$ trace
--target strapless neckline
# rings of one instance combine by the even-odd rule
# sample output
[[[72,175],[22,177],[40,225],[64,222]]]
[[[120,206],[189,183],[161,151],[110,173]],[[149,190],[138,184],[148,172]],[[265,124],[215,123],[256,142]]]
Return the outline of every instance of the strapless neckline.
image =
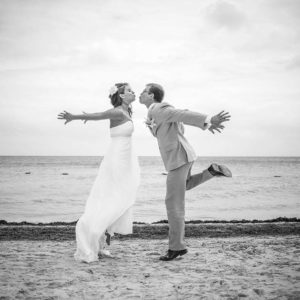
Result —
[[[131,120],[129,120],[121,124],[110,128],[110,130],[111,130],[115,128],[116,128],[128,123],[129,122],[133,123],[133,121]]]

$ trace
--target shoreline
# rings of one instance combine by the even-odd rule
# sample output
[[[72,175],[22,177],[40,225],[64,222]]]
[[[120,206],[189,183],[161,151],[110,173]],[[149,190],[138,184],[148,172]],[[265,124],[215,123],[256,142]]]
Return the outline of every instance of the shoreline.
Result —
[[[289,223],[300,223],[300,218],[295,218],[279,217],[274,219],[258,220],[256,219],[250,220],[245,219],[239,220],[195,220],[185,221],[185,224],[245,224],[249,223],[253,224],[266,223],[278,223],[282,222]],[[56,226],[60,225],[67,226],[75,226],[78,220],[70,222],[55,221],[46,223],[38,222],[29,222],[25,221],[15,222],[9,222],[5,220],[0,220],[0,226],[22,226],[26,225],[35,226]],[[168,224],[168,220],[160,220],[153,222],[149,223],[145,222],[133,222],[134,225],[145,225],[164,224]]]
[[[226,238],[235,237],[258,236],[287,236],[289,235],[300,236],[300,222],[278,222],[242,223],[187,223],[185,229],[185,236],[188,238]],[[40,225],[36,224],[32,225],[27,223],[25,225],[23,222],[16,225],[10,223],[4,224],[0,223],[0,241],[32,240],[41,241],[71,241],[76,239],[75,234],[75,224],[44,224]],[[123,235],[115,234],[112,240],[145,239],[168,239],[168,224],[163,223],[153,224],[133,224],[133,234]]]

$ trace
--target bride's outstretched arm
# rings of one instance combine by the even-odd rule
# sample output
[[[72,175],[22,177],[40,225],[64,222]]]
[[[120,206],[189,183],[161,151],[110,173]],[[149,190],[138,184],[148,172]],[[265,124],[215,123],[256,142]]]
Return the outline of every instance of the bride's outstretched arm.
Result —
[[[97,113],[85,113],[77,115],[72,114],[66,111],[62,112],[63,113],[58,114],[58,119],[62,119],[65,120],[65,124],[66,124],[74,120],[83,120],[85,123],[90,120],[94,120],[96,121],[98,120],[111,119],[115,120],[122,119],[123,115],[123,114],[120,110],[116,109],[111,109],[106,111]]]

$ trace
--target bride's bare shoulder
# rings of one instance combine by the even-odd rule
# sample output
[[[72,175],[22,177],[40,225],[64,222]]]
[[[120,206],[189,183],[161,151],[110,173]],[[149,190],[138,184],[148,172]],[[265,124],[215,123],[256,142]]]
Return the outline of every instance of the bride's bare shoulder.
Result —
[[[124,117],[124,115],[121,110],[116,108],[111,108],[113,109],[110,109],[104,112],[109,116],[110,119],[117,120],[122,120]]]

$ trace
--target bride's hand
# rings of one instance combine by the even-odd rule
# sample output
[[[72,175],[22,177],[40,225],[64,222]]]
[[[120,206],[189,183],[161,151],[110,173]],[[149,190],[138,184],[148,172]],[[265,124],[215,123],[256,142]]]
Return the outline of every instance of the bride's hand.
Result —
[[[86,119],[82,121],[84,122],[85,125],[88,120]],[[85,116],[87,113],[83,111],[82,112]]]
[[[72,114],[67,112],[68,111],[65,111],[59,114],[58,115],[58,119],[61,119],[65,120],[65,124],[64,122],[65,125],[73,120],[74,118]]]

